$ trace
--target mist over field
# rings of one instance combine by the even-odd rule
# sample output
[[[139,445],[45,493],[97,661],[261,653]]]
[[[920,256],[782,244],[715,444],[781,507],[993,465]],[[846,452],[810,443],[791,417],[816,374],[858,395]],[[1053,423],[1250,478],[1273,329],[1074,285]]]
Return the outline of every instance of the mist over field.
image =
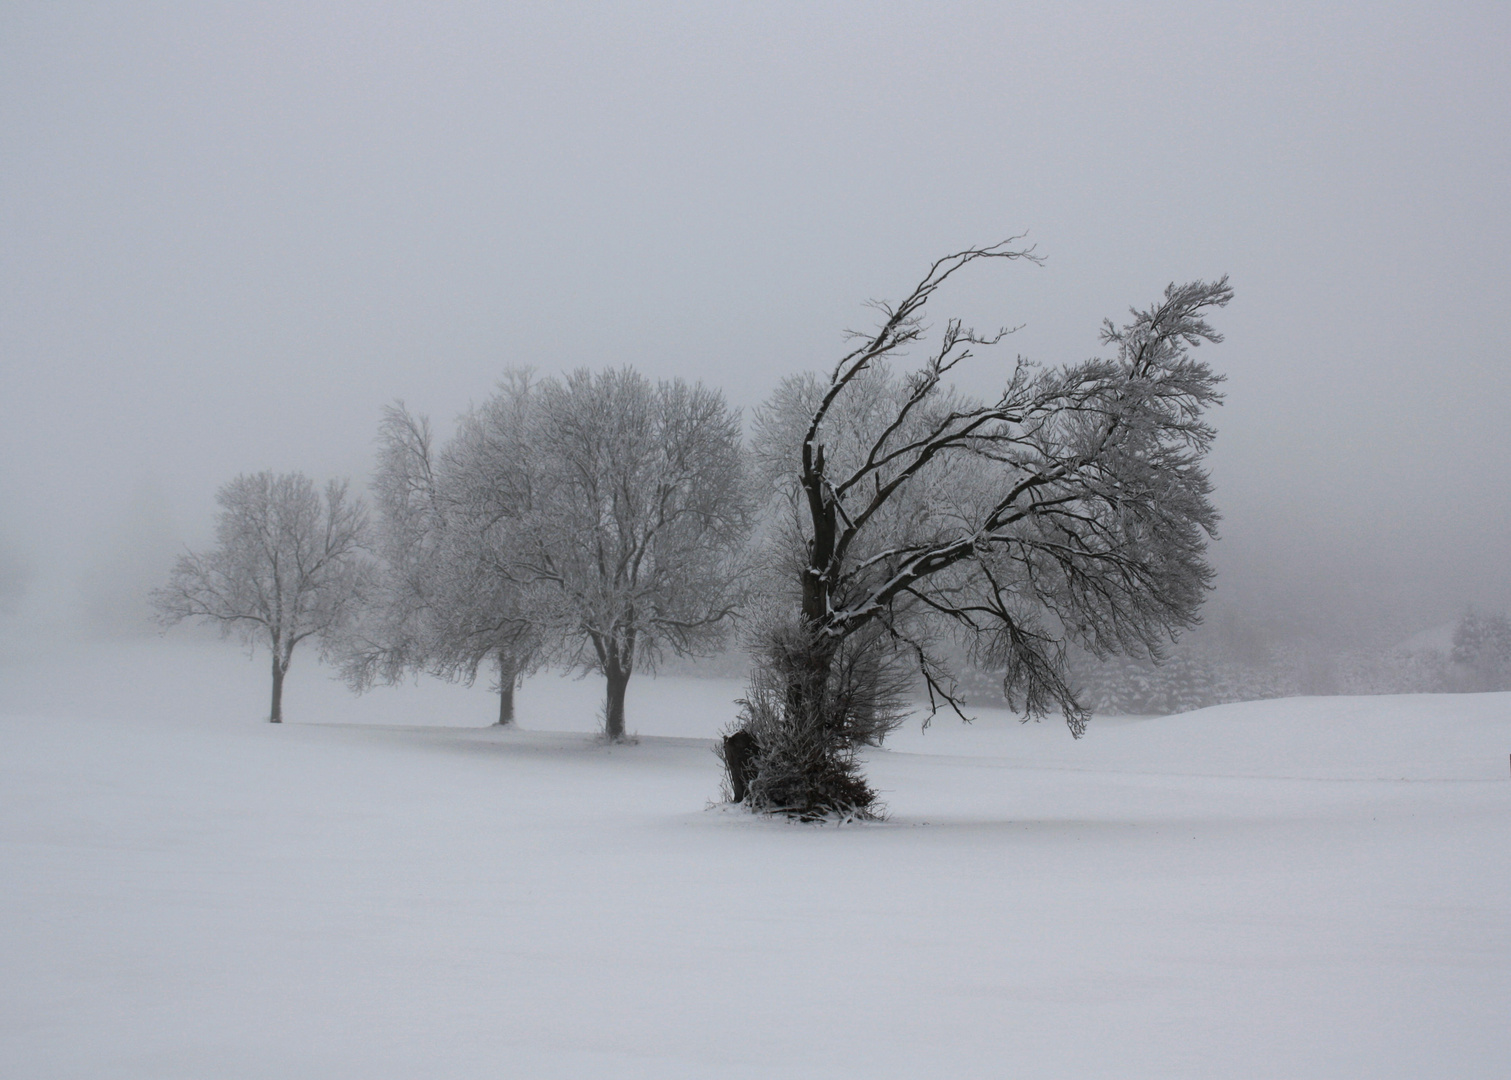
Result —
[[[1223,523],[1209,620],[1320,641],[1389,643],[1456,618],[1470,604],[1501,611],[1511,602],[1511,436],[1504,421],[1511,376],[1501,318],[1511,276],[1511,96],[1506,64],[1511,22],[1503,5],[1229,6],[1173,5],[784,6],[714,11],[700,5],[315,5],[272,6],[11,4],[0,15],[0,356],[9,419],[0,432],[0,617],[12,642],[46,632],[119,635],[145,632],[145,594],[183,545],[207,541],[216,486],[238,473],[267,469],[367,480],[380,407],[398,397],[445,428],[511,364],[553,371],[631,363],[653,378],[700,378],[749,410],[787,374],[832,366],[847,328],[870,325],[865,300],[903,295],[934,256],[1025,230],[1046,264],[977,267],[938,299],[931,318],[1023,327],[994,355],[971,362],[960,381],[988,393],[1016,352],[1053,365],[1095,354],[1099,320],[1150,302],[1168,282],[1230,273],[1237,292],[1208,358],[1228,379],[1212,466]]]

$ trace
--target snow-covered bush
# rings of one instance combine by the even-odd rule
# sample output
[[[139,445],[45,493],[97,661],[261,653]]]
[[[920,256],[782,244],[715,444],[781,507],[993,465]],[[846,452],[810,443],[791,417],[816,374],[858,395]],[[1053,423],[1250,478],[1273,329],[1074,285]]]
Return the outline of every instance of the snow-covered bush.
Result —
[[[1511,621],[1504,615],[1483,615],[1471,609],[1460,620],[1453,637],[1452,660],[1465,669],[1466,690],[1501,690],[1511,688]]]
[[[1352,650],[1341,654],[1337,662],[1339,693],[1360,695],[1383,694],[1438,693],[1454,689],[1454,682],[1447,657],[1433,648],[1405,652],[1382,650]]]

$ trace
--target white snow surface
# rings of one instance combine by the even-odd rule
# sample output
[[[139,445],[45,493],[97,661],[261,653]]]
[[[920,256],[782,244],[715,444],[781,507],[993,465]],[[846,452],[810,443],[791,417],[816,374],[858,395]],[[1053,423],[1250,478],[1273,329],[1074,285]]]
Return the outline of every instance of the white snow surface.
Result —
[[[635,677],[627,704],[638,745],[605,746],[591,738],[601,684],[538,675],[519,692],[521,731],[492,729],[488,692],[427,683],[352,697],[307,656],[291,671],[285,726],[266,725],[266,666],[225,645],[144,643],[6,661],[0,674],[0,1077],[206,1077],[688,1077],[1492,1077],[1511,1070],[1511,694],[1295,699],[1225,706],[1163,719],[1094,721],[1085,738],[987,710],[969,728],[945,716],[869,755],[868,772],[890,808],[886,822],[835,827],[762,820],[721,805],[712,738],[732,716],[738,681]]]

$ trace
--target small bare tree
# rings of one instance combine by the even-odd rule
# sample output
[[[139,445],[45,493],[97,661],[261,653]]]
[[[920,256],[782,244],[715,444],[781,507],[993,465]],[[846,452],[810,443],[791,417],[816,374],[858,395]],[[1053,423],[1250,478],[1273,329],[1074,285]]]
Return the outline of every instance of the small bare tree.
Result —
[[[300,642],[314,635],[327,647],[337,640],[359,605],[371,571],[362,556],[368,517],[360,500],[348,500],[346,482],[329,482],[322,499],[311,481],[301,473],[279,474],[263,472],[237,477],[218,490],[217,547],[204,554],[187,553],[179,557],[167,585],[152,594],[160,622],[168,627],[190,617],[218,625],[223,635],[237,634],[247,644],[265,643],[272,652],[271,723],[282,722],[282,686],[294,650]]]
[[[899,377],[886,361],[925,340],[924,307],[951,275],[979,259],[1035,260],[1034,254],[1010,241],[941,258],[901,303],[876,305],[884,317],[827,376],[789,379],[758,417],[757,456],[785,507],[768,562],[782,585],[756,642],[757,669],[746,704],[744,745],[757,747],[745,774],[753,807],[805,815],[864,813],[873,796],[854,759],[858,747],[876,743],[905,713],[898,671],[909,670],[928,690],[932,711],[963,704],[941,646],[961,643],[976,662],[1000,672],[1009,705],[1034,718],[1057,705],[1078,737],[1088,717],[1066,675],[1065,644],[1075,641],[1099,656],[1130,651],[1158,655],[1162,643],[1193,623],[1212,574],[1203,557],[1217,521],[1203,460],[1214,434],[1202,413],[1218,401],[1219,377],[1187,352],[1202,341],[1220,341],[1202,315],[1232,298],[1226,279],[1168,287],[1163,298],[1120,329],[1107,321],[1102,338],[1117,354],[1057,369],[1038,368],[1020,358],[996,401],[978,401],[949,388],[945,377],[977,347],[998,344],[1008,331],[980,335],[951,319],[921,367]]]

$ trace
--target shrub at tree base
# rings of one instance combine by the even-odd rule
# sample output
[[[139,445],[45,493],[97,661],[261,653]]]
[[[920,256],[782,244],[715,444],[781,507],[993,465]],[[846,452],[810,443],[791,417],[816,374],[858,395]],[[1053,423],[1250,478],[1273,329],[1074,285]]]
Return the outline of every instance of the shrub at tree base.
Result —
[[[864,781],[858,756],[862,748],[879,746],[887,734],[897,728],[908,714],[915,675],[878,625],[862,631],[828,649],[795,626],[767,627],[746,695],[741,701],[736,731],[724,741],[724,755],[733,794],[755,812],[784,813],[802,820],[867,818],[876,815],[875,795]],[[828,654],[827,662],[814,663],[814,657]]]
[[[743,789],[744,801],[753,812],[783,813],[807,822],[832,817],[846,819],[871,817],[875,796],[860,773],[856,747],[833,737],[827,730],[822,709],[805,709],[797,716],[788,711],[783,687],[763,671],[754,678],[745,698],[740,701],[739,730],[726,741],[726,766],[730,771],[732,785]],[[730,744],[755,750],[754,760],[729,754]]]

